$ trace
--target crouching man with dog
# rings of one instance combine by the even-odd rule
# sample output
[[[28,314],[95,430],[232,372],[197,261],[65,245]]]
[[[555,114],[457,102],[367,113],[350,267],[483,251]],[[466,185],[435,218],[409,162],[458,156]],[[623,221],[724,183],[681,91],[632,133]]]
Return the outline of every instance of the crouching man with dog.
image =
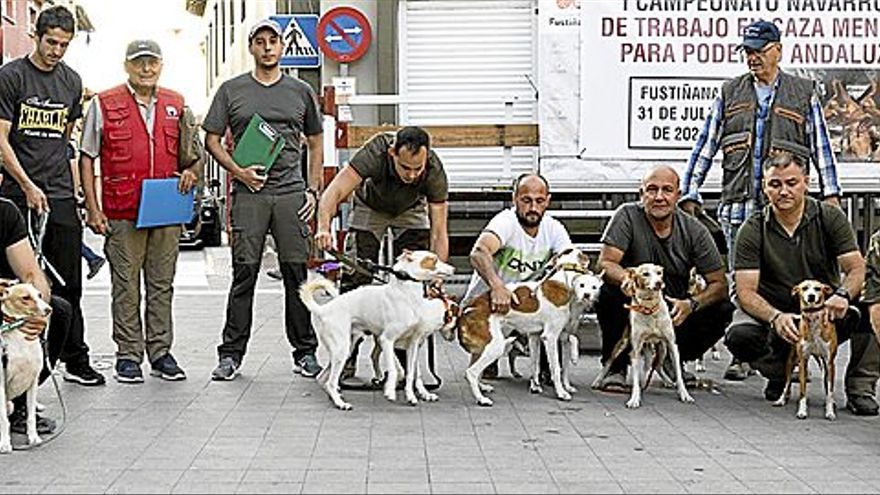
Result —
[[[387,229],[391,227],[394,233],[393,249],[397,255],[406,250],[429,250],[438,255],[441,262],[448,259],[448,234],[447,230],[448,190],[447,175],[439,158],[430,146],[430,136],[421,127],[402,127],[395,133],[380,133],[372,137],[328,185],[319,203],[317,229],[315,240],[318,249],[332,249],[334,244],[330,230],[330,223],[339,206],[351,196],[352,206],[348,220],[349,226],[344,249],[348,256],[379,262],[380,243]],[[355,387],[356,360],[362,338],[355,343],[342,375],[342,386]],[[370,276],[356,272],[342,277],[341,290],[346,292],[371,282]]]
[[[791,290],[804,280],[813,279],[834,288],[833,294],[825,299],[825,307],[835,325],[838,344],[851,339],[850,360],[846,373],[845,385],[847,398],[846,407],[856,415],[878,415],[878,406],[875,398],[875,386],[880,373],[880,348],[868,324],[860,324],[859,314],[850,306],[861,290],[865,275],[865,262],[857,246],[854,233],[844,214],[838,207],[820,203],[807,196],[809,178],[806,163],[798,156],[785,152],[780,152],[763,162],[763,188],[770,204],[749,218],[739,231],[736,238],[734,273],[739,306],[724,341],[734,357],[749,363],[768,380],[764,393],[766,400],[776,401],[786,388],[785,369],[792,345],[799,340],[798,321],[801,306]],[[841,283],[841,269],[845,275]]]
[[[47,354],[49,366],[54,367],[61,354],[72,323],[73,313],[71,305],[66,301],[56,296],[51,296],[50,288],[47,278],[39,267],[28,237],[27,228],[23,217],[14,203],[5,199],[0,199],[0,244],[4,251],[4,256],[0,256],[0,279],[15,279],[32,284],[38,289],[44,301],[49,301],[52,309],[51,320],[46,337],[47,341]],[[9,416],[11,432],[26,434],[26,408],[25,393],[15,398],[10,398],[13,404],[13,413]],[[18,330],[23,332],[30,338],[37,338],[47,329],[46,317],[31,317]],[[55,429],[55,421],[49,418],[37,415],[37,433],[44,435],[51,434]],[[40,384],[49,377],[51,370],[47,368],[45,358],[43,368],[40,372],[39,380]],[[0,333],[0,343],[3,337]]]
[[[681,359],[685,361],[698,358],[722,337],[733,312],[733,307],[727,299],[727,285],[722,258],[707,228],[695,218],[676,207],[680,194],[678,173],[670,166],[659,166],[649,170],[640,183],[640,201],[621,205],[615,213],[603,234],[599,265],[606,277],[598,296],[596,313],[602,336],[602,360],[608,371],[593,385],[602,390],[623,389],[627,386],[626,376],[630,346],[620,347],[614,356],[615,347],[625,336],[629,310],[624,306],[628,300],[629,284],[633,284],[626,269],[649,262],[664,268],[665,295],[667,300]],[[688,296],[690,271],[694,266],[707,282],[706,289],[696,296]],[[695,376],[686,373],[685,382],[695,382]],[[666,375],[674,379],[675,373],[667,370]]]

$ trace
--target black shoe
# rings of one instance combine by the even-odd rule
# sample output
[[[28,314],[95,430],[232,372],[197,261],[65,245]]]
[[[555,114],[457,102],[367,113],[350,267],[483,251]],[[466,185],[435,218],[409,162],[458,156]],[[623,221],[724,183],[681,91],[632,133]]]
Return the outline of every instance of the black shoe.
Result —
[[[867,396],[851,396],[847,398],[846,408],[855,415],[860,416],[878,416],[878,405],[874,398]]]
[[[300,374],[305,377],[313,378],[320,374],[323,369],[319,364],[314,354],[310,353],[304,355],[298,359],[295,360],[293,370],[296,373]]]
[[[266,272],[267,276],[275,280],[282,280],[283,276],[280,270],[278,269],[271,269]]]
[[[742,363],[736,359],[732,359],[726,370],[724,374],[724,379],[731,381],[744,381],[748,376],[748,374],[744,368]]]
[[[13,413],[9,416],[10,426],[10,430],[14,433],[25,435],[27,434],[27,426],[26,422],[27,416],[26,412],[24,408],[16,408]],[[37,432],[40,435],[48,435],[53,433],[57,426],[55,421],[49,418],[37,414],[37,422],[36,420]]]
[[[769,379],[764,390],[764,394],[765,400],[770,401],[776,401],[783,393],[785,389],[788,385],[784,379]]]
[[[66,364],[63,376],[64,381],[76,383],[85,386],[97,386],[106,384],[104,376],[93,369],[88,362],[80,364],[72,363]]]
[[[106,259],[102,257],[98,257],[88,262],[89,270],[87,275],[87,279],[91,280],[98,274],[106,262]]]
[[[151,376],[156,376],[168,381],[178,381],[186,379],[186,374],[179,366],[175,359],[170,353],[167,353],[150,364],[152,367]]]
[[[133,360],[124,358],[122,359],[118,359],[115,365],[114,378],[121,383],[143,383],[144,379],[140,364]]]

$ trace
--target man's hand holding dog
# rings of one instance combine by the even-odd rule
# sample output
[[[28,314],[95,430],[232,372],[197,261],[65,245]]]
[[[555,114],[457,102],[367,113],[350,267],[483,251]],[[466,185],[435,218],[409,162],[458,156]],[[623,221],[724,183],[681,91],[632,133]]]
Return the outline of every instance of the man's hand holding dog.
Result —
[[[687,299],[678,299],[666,296],[666,300],[670,305],[670,315],[672,319],[673,326],[678,327],[693,313],[691,302]]]
[[[843,319],[849,306],[849,301],[845,298],[839,295],[833,295],[825,301],[825,305],[832,320],[836,320]]]
[[[41,316],[30,316],[25,319],[25,324],[19,329],[25,334],[25,338],[29,340],[33,340],[39,337],[48,326],[48,318]]]
[[[511,302],[518,304],[519,302],[515,294],[512,292],[504,285],[499,285],[491,289],[491,311],[494,313],[505,314],[510,310]]]
[[[770,323],[771,328],[782,338],[789,343],[794,344],[799,340],[797,324],[795,322],[795,315],[788,313],[779,312],[775,316],[771,318]]]

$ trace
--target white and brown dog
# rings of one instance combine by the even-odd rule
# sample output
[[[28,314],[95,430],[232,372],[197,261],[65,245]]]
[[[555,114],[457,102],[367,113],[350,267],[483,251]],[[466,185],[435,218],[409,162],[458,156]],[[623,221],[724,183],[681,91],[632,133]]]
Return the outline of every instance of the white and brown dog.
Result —
[[[793,346],[785,369],[785,390],[773,406],[785,406],[791,394],[791,376],[794,366],[798,365],[799,377],[799,401],[796,417],[803,420],[808,416],[807,391],[807,381],[809,357],[814,357],[824,371],[825,397],[825,417],[829,420],[836,419],[834,395],[835,371],[835,361],[838,345],[835,323],[831,319],[825,306],[825,299],[833,293],[832,287],[815,280],[805,280],[792,289],[792,295],[798,297],[801,310],[797,344]]]
[[[463,309],[458,326],[459,341],[463,348],[472,355],[472,363],[465,374],[477,403],[484,406],[490,406],[494,403],[482,393],[494,390],[490,385],[483,383],[480,379],[485,368],[503,355],[506,349],[514,340],[513,331],[528,335],[532,374],[530,381],[530,390],[534,393],[540,393],[542,389],[539,378],[539,350],[542,341],[547,354],[551,376],[557,397],[561,400],[571,400],[572,387],[563,381],[559,353],[559,340],[569,321],[572,302],[592,294],[593,283],[586,283],[587,277],[596,277],[584,269],[583,263],[578,260],[579,251],[574,250],[556,259],[548,276],[542,281],[511,283],[507,287],[517,298],[506,315],[492,313],[490,291],[485,292],[473,300]],[[572,350],[568,348],[568,356],[572,355]],[[568,256],[574,260],[569,263]],[[565,342],[572,344],[566,337]]]
[[[676,342],[674,329],[668,307],[663,295],[664,283],[663,278],[664,268],[648,262],[627,270],[628,276],[622,287],[632,298],[630,306],[630,323],[632,388],[631,397],[625,405],[629,408],[638,408],[641,404],[642,387],[646,384],[648,374],[653,369],[659,369],[669,353],[675,372],[674,380],[681,402],[691,403],[695,401],[686,389],[682,375],[680,356]]]
[[[43,362],[43,351],[38,337],[20,330],[24,320],[30,317],[48,317],[51,313],[51,306],[42,300],[40,292],[32,284],[6,279],[0,281],[0,305],[3,315],[3,330],[0,330],[0,345],[5,362],[0,367],[0,453],[8,453],[12,451],[10,426],[8,415],[12,412],[10,399],[26,393],[27,418],[26,422],[28,445],[36,445],[42,442],[37,432],[36,421],[36,397],[39,376]]]
[[[414,405],[418,403],[413,388],[416,382],[416,361],[425,338],[433,332],[450,326],[447,320],[447,305],[441,298],[427,298],[423,282],[452,275],[455,268],[440,260],[437,255],[428,251],[404,251],[391,268],[400,275],[392,276],[389,284],[364,286],[340,295],[333,283],[322,277],[318,277],[300,286],[300,297],[311,312],[312,323],[320,343],[328,352],[330,363],[317,378],[338,409],[349,410],[353,406],[343,400],[339,388],[339,379],[346,359],[349,355],[353,335],[369,333],[375,336],[382,350],[382,356],[388,375],[384,388],[384,396],[391,401],[396,401],[397,365],[393,349],[396,341],[408,342],[407,352],[405,396],[408,402]],[[325,290],[331,297],[330,302],[318,305],[314,296],[318,290]],[[418,392],[422,399],[428,401],[437,400],[437,396],[430,393],[422,386]]]

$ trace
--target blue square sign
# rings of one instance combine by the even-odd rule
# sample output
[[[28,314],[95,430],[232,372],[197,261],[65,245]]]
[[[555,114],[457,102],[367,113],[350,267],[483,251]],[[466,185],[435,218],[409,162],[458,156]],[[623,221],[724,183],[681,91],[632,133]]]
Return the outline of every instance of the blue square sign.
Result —
[[[315,68],[320,67],[320,57],[317,38],[317,31],[318,15],[310,14],[300,15],[279,15],[271,16],[272,19],[278,22],[283,31],[283,40],[285,47],[280,62],[280,67],[301,68]]]

